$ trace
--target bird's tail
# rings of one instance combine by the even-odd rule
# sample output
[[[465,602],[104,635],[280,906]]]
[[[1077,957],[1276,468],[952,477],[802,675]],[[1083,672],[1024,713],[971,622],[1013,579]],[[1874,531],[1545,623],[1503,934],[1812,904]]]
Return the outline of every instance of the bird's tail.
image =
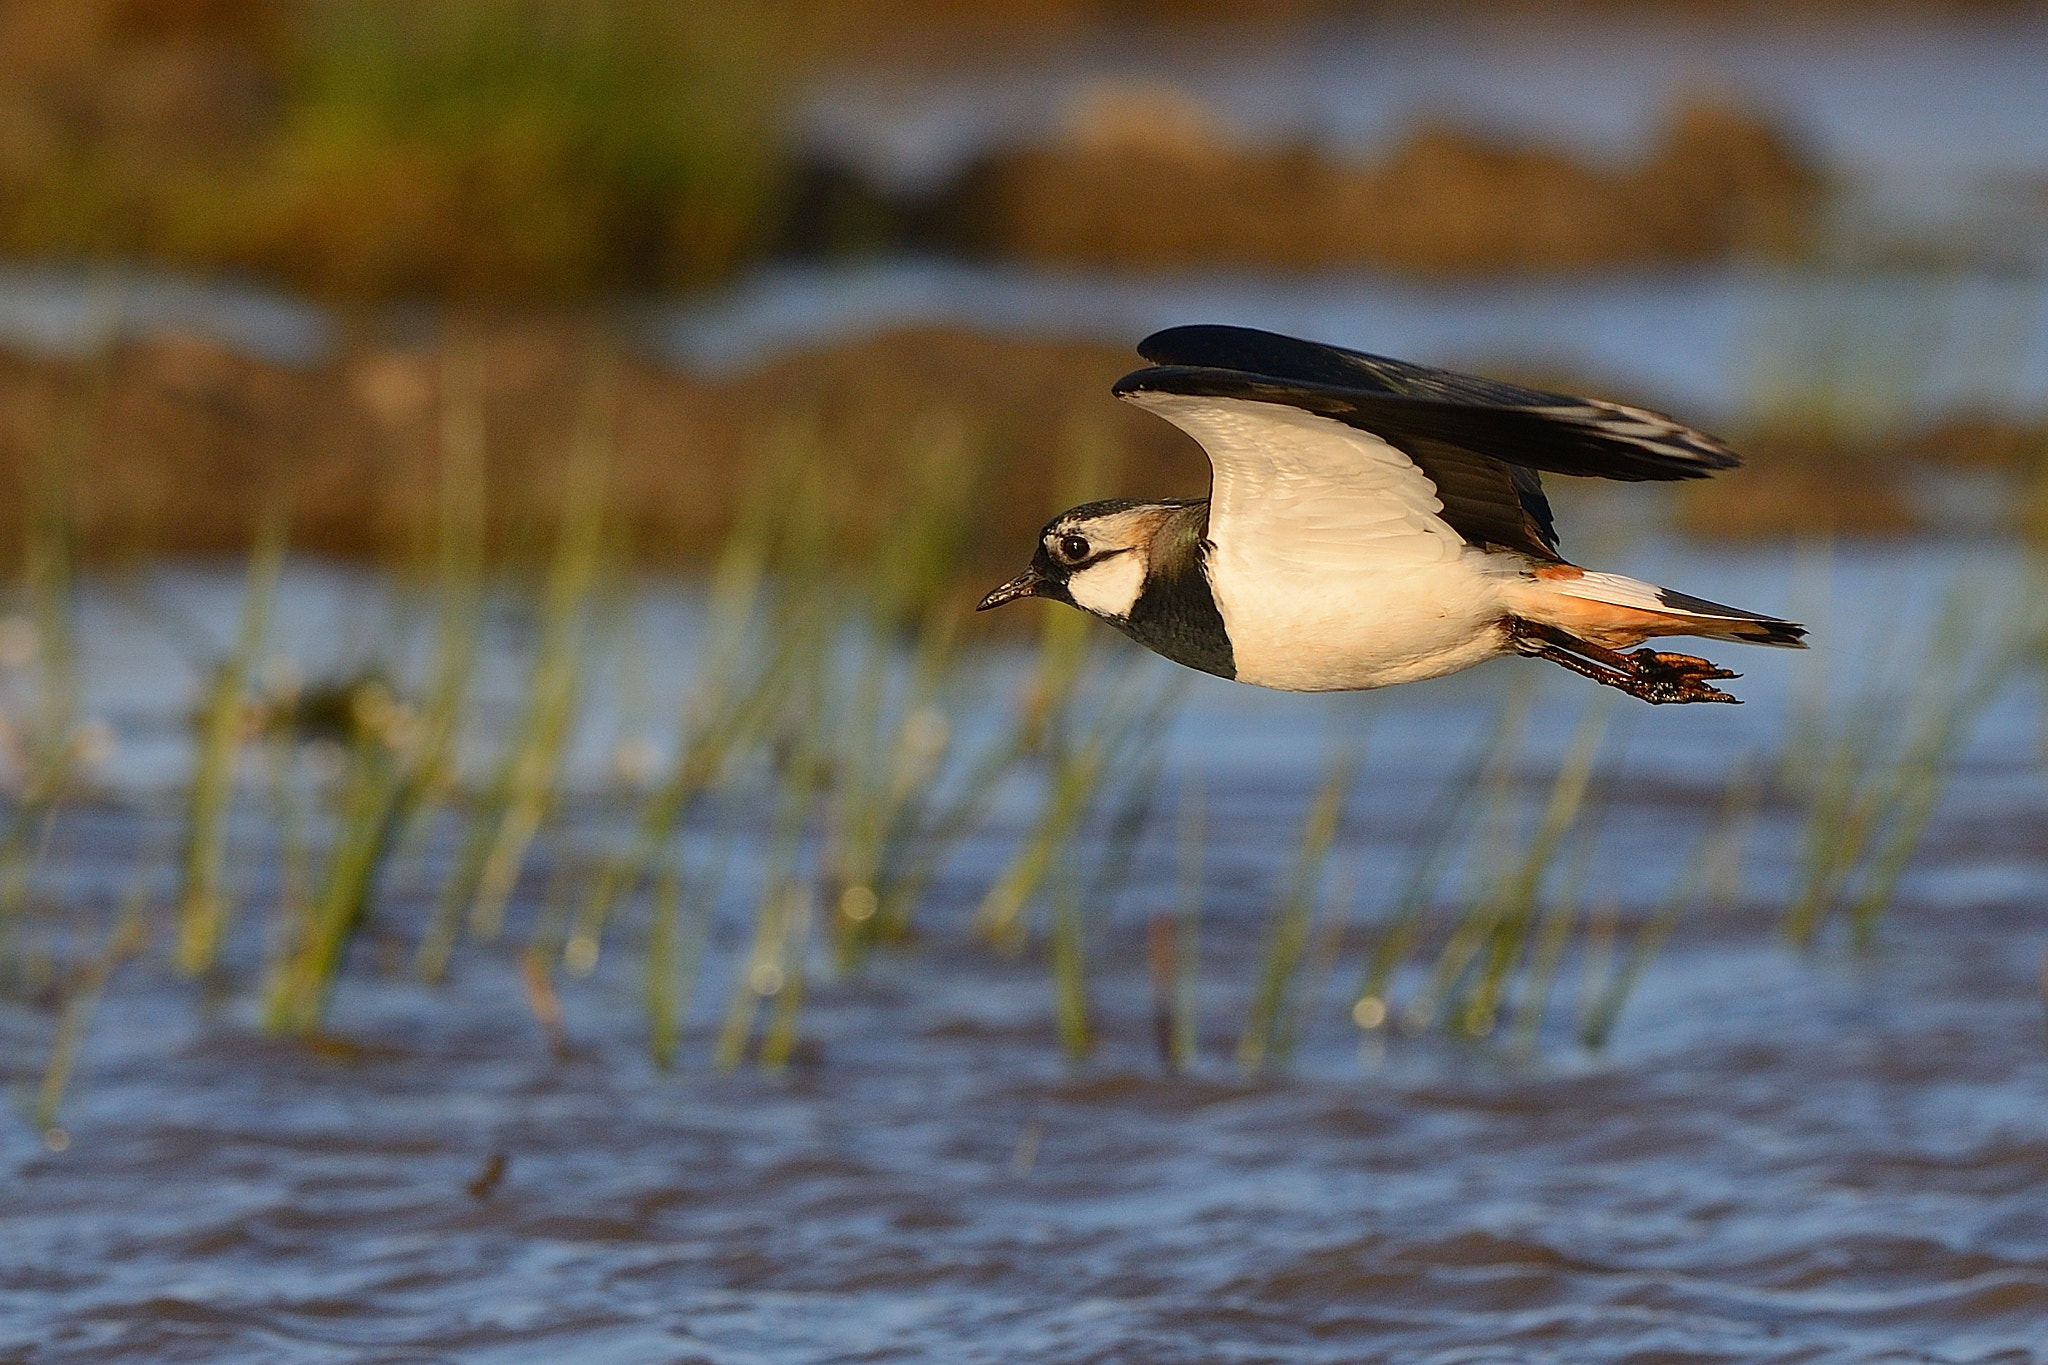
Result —
[[[1658,636],[1689,636],[1804,649],[1805,627],[1786,620],[1723,605],[1614,574],[1586,571],[1570,565],[1543,565],[1508,590],[1509,604],[1517,616],[1564,629],[1579,637],[1612,648],[1628,648]]]

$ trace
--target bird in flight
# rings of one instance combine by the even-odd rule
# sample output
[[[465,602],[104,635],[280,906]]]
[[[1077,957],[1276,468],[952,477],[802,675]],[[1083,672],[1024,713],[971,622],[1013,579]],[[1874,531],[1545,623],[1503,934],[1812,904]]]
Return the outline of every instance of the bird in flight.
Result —
[[[1570,563],[1561,555],[1541,472],[1635,481],[1700,478],[1741,463],[1722,442],[1652,411],[1527,388],[1251,329],[1198,324],[1158,331],[1137,348],[1150,365],[1118,380],[1113,393],[1175,424],[1202,445],[1214,470],[1208,499],[1108,500],[1070,509],[1046,525],[1028,567],[980,600],[979,611],[1027,597],[1046,597],[1086,610],[1168,659],[1223,678],[1294,692],[1367,689],[1439,677],[1506,653],[1540,657],[1652,703],[1735,702],[1711,683],[1739,676],[1698,657],[1637,647],[1653,637],[1684,636],[1801,648],[1804,626]]]

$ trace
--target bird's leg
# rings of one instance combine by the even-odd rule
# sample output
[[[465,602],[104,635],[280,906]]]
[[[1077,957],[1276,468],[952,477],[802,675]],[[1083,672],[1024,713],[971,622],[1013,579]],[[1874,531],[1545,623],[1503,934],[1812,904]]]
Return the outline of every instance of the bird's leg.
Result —
[[[1509,618],[1506,629],[1517,653],[1544,658],[1600,683],[1622,690],[1653,704],[1700,702],[1736,703],[1740,700],[1709,685],[1710,681],[1741,676],[1697,657],[1642,648],[1630,653],[1605,648],[1555,627],[1519,618]]]

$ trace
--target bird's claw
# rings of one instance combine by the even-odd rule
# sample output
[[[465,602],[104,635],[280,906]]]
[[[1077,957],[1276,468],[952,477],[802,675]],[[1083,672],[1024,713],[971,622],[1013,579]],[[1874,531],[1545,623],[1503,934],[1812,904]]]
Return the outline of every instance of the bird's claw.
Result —
[[[1630,669],[1613,684],[1653,704],[1700,702],[1737,703],[1738,699],[1709,685],[1710,681],[1733,679],[1742,676],[1696,656],[1655,651],[1646,647],[1626,655]]]
[[[1583,676],[1655,704],[1703,702],[1739,703],[1739,699],[1710,686],[1711,681],[1731,679],[1741,676],[1695,656],[1657,651],[1646,647],[1629,654],[1594,644],[1553,626],[1516,618],[1506,625],[1513,648],[1520,653],[1545,658]]]

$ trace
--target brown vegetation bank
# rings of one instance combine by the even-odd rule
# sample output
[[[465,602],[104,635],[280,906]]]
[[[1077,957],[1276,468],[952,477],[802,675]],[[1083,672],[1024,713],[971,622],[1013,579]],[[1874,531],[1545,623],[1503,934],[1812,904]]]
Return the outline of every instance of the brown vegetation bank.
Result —
[[[519,561],[546,553],[568,496],[574,427],[598,394],[603,414],[598,444],[613,537],[621,557],[651,567],[702,564],[716,552],[762,462],[789,455],[806,465],[841,550],[855,558],[885,535],[919,479],[940,481],[937,497],[958,525],[957,564],[973,577],[1003,571],[1049,513],[1090,495],[1203,493],[1209,473],[1199,449],[1170,427],[1108,398],[1109,385],[1133,363],[1122,346],[1000,337],[946,328],[903,331],[780,355],[726,377],[693,376],[592,338],[591,330],[549,319],[478,321],[452,322],[436,347],[360,346],[314,368],[269,365],[190,338],[131,342],[87,361],[0,355],[0,538],[18,545],[28,519],[54,509],[74,528],[80,553],[98,563],[242,553],[267,515],[284,517],[293,549],[351,559],[402,562],[433,544],[441,516],[453,366],[471,375],[482,442],[481,498],[495,556]],[[1698,535],[1748,537],[1925,529],[1909,491],[1916,470],[1970,465],[2024,489],[2038,485],[2048,434],[1981,417],[1947,422],[1896,436],[1853,438],[1776,423],[1730,434],[1752,459],[1741,473],[1678,490],[1677,524]]]

